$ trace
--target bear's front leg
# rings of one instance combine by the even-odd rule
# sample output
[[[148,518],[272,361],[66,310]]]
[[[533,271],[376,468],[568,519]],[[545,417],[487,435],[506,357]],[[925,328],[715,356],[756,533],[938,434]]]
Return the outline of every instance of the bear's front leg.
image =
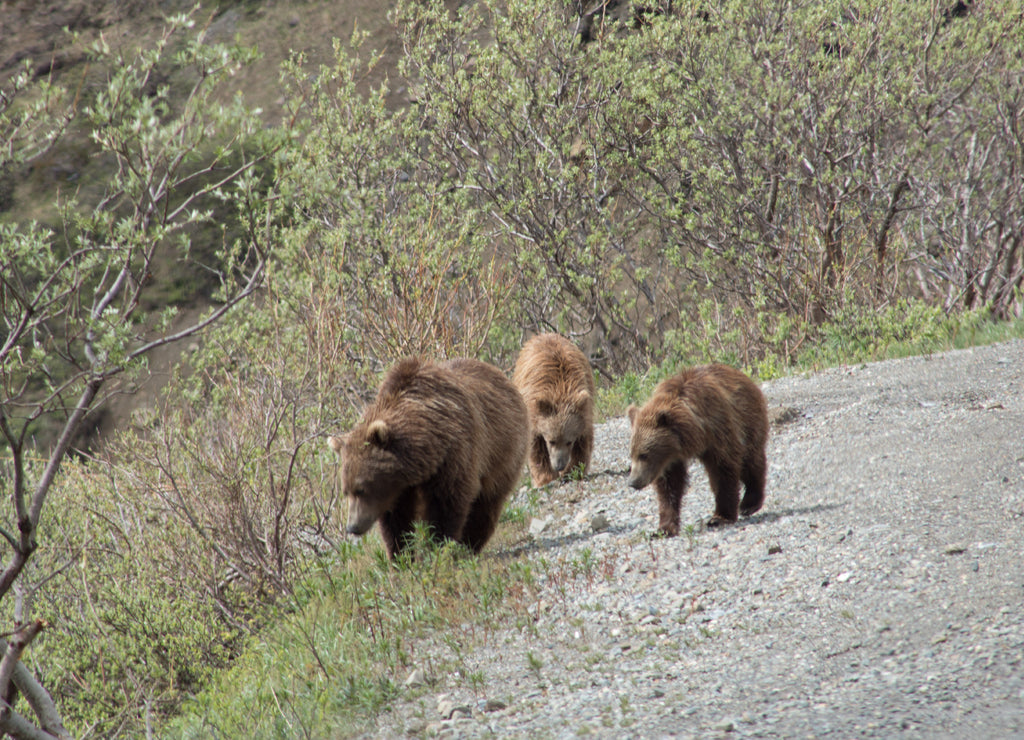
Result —
[[[468,480],[468,475],[453,475],[443,469],[438,476],[423,486],[425,509],[425,519],[430,525],[434,536],[441,539],[461,541],[465,525],[472,505],[479,493]]]
[[[539,488],[556,479],[557,475],[551,465],[547,446],[543,436],[536,435],[530,446],[528,460],[531,476],[534,486]]]
[[[386,513],[379,519],[379,528],[384,544],[388,558],[393,560],[402,550],[405,546],[414,529],[415,519],[415,508],[405,501],[401,501],[401,505]]]
[[[686,491],[688,483],[688,472],[686,463],[672,463],[653,483],[658,497],[659,509],[659,532],[665,536],[673,537],[678,535],[680,527],[680,517],[681,501]]]

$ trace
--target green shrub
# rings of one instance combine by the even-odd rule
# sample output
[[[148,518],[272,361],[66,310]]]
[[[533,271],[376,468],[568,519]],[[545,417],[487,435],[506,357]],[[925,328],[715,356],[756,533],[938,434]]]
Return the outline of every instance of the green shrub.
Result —
[[[53,489],[54,510],[42,547],[27,574],[25,585],[34,595],[33,613],[50,624],[29,652],[27,662],[60,703],[66,725],[77,736],[88,731],[103,737],[135,736],[146,721],[175,711],[184,697],[200,689],[238,651],[248,631],[231,626],[192,569],[185,566],[194,536],[182,522],[168,517],[119,484],[116,472],[94,464],[68,464]]]

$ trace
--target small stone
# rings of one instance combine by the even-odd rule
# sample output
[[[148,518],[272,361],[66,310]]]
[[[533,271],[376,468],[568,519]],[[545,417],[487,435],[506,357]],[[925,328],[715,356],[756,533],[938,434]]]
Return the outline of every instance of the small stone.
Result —
[[[501,711],[507,708],[508,705],[504,702],[500,700],[491,698],[487,700],[484,705],[483,710],[485,712],[492,712]]]
[[[780,544],[776,543],[771,543],[773,544],[769,544],[767,549],[768,555],[773,555],[782,553],[782,548]]]
[[[944,553],[948,555],[959,554],[966,552],[968,548],[966,544],[959,543],[956,543],[945,546]]]
[[[452,719],[457,714],[467,716],[471,716],[472,712],[470,707],[456,704],[448,698],[443,698],[438,700],[438,713],[442,719],[447,720]]]
[[[849,581],[853,574],[853,573],[848,571],[842,573],[837,576],[836,580],[841,583],[845,583],[845,582]]]
[[[597,532],[601,532],[605,530],[610,526],[610,522],[606,515],[601,511],[592,517],[590,524],[592,531]]]
[[[421,668],[416,668],[408,676],[404,683],[405,686],[411,688],[422,686],[426,681],[425,673]]]
[[[794,421],[800,417],[800,411],[794,407],[781,406],[774,406],[769,409],[769,420],[772,425],[782,425]]]
[[[730,719],[722,719],[712,727],[715,731],[730,733],[735,731],[736,727],[736,723]]]
[[[529,527],[529,534],[535,537],[544,532],[551,522],[551,517],[539,517],[541,518],[533,517]]]
[[[425,721],[419,720],[415,720],[408,723],[404,729],[406,736],[418,736],[422,735],[428,731],[429,725]]]

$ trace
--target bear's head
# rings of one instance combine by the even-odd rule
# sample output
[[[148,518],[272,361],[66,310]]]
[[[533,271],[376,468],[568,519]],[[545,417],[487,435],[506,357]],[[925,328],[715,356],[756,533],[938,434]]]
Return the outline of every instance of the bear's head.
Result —
[[[407,471],[404,466],[399,451],[400,444],[393,429],[385,420],[379,418],[369,421],[365,420],[361,422],[347,434],[339,437],[328,437],[328,445],[341,456],[342,495],[349,497],[347,533],[361,535],[368,531],[377,520],[391,509],[399,495],[406,487]]]
[[[544,439],[551,467],[557,473],[562,473],[569,464],[573,447],[576,443],[587,431],[587,420],[586,409],[591,400],[589,392],[583,388],[570,398],[557,403],[543,398],[535,401],[534,425],[536,433]]]
[[[626,410],[632,430],[630,448],[631,463],[629,486],[638,489],[643,488],[660,476],[672,462],[687,462],[700,451],[699,441],[702,435],[699,420],[685,403],[667,404],[656,396],[640,409],[632,405]]]

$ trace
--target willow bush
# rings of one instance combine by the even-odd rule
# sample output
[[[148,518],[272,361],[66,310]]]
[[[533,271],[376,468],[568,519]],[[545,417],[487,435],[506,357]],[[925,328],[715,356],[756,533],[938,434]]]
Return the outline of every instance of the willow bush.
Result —
[[[440,343],[408,316],[411,285],[442,286],[450,299],[434,317],[474,336],[467,346],[502,359],[525,332],[551,328],[576,336],[608,377],[641,369],[678,349],[668,340],[702,328],[711,304],[727,339],[707,351],[732,353],[748,363],[765,354],[783,325],[796,345],[847,314],[847,306],[886,307],[903,298],[929,302],[951,312],[987,306],[997,318],[1021,313],[1020,162],[1022,16],[1012,2],[977,2],[966,17],[952,18],[940,2],[891,7],[869,2],[793,4],[770,1],[662,5],[661,12],[595,22],[582,44],[577,3],[483,2],[450,12],[439,3],[400,3],[393,16],[403,44],[402,78],[390,80],[391,90],[408,90],[408,104],[389,110],[382,90],[359,95],[359,56],[340,53],[338,67],[295,82],[311,110],[311,135],[302,156],[290,165],[296,204],[313,222],[303,224],[304,244],[349,332],[350,359],[379,367],[383,357]],[[467,321],[480,310],[488,321]]]

